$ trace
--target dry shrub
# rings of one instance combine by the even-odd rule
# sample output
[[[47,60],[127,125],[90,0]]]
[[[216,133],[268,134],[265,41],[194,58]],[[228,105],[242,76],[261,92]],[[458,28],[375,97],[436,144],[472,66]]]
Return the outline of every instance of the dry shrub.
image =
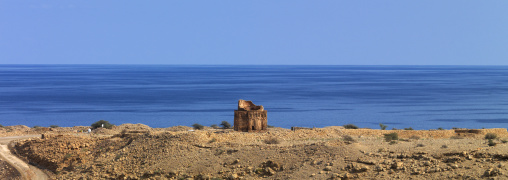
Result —
[[[271,137],[266,139],[263,141],[267,144],[279,144],[280,142],[281,141],[277,138],[275,137]]]
[[[450,139],[464,139],[464,137],[460,136],[454,136],[450,137]]]
[[[488,145],[491,146],[496,146],[497,143],[493,142],[493,140],[492,139],[488,139]]]
[[[410,137],[409,138],[409,139],[413,139],[416,140],[420,139],[420,136],[414,135]]]
[[[488,133],[485,135],[485,139],[496,139],[497,138],[497,134],[492,133]]]
[[[231,128],[231,124],[230,123],[226,121],[222,121],[220,125],[225,129],[227,129]]]
[[[342,126],[346,129],[358,129],[358,127],[356,125],[352,124],[347,124]]]
[[[192,125],[194,129],[199,130],[205,129],[204,128],[204,126],[200,124],[196,123]]]
[[[384,134],[385,141],[388,142],[392,141],[393,140],[398,140],[398,134],[396,133],[391,133],[389,134]]]
[[[344,141],[349,142],[356,142],[356,140],[352,137],[348,135],[344,135],[343,138]]]
[[[91,127],[94,129],[98,129],[96,128],[102,127],[108,129],[112,129],[113,126],[115,126],[108,121],[104,120],[100,120],[96,122],[92,124],[91,123]]]

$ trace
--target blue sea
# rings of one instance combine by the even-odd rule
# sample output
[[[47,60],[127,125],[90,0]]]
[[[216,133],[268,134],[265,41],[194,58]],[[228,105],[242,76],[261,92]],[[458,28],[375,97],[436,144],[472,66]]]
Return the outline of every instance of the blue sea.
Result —
[[[446,129],[454,127],[465,128],[508,128],[508,66],[243,66],[239,65],[223,66],[139,65],[0,65],[0,124],[7,125],[48,126],[52,125],[67,126],[89,125],[98,120],[107,120],[114,124],[133,123],[140,123],[155,127],[167,127],[179,125],[189,126],[195,123],[206,125],[219,124],[223,121],[233,122],[233,115],[239,99],[251,100],[258,105],[263,105],[268,112],[268,125],[286,128],[293,126],[306,127],[321,127],[354,124],[360,127],[379,128],[379,122],[387,125],[389,129],[395,128],[434,129],[441,127]]]

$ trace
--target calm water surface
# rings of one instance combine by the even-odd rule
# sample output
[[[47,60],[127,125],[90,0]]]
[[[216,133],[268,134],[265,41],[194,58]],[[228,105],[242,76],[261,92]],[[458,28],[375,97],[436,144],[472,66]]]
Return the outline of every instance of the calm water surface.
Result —
[[[379,128],[379,122],[388,125],[388,129],[412,127],[416,129],[428,129],[460,127],[469,128],[508,128],[508,66],[502,66],[188,66],[142,65],[0,65],[0,124],[7,125],[47,126],[52,125],[66,126],[87,125],[102,119],[110,121],[114,124],[131,123],[142,123],[154,127],[165,127],[198,123],[205,125],[219,124],[224,120],[233,123],[233,111],[237,106],[237,99],[251,100],[256,104],[262,104],[268,111],[269,125],[287,128],[292,126],[319,127],[341,125],[352,123],[360,127]]]

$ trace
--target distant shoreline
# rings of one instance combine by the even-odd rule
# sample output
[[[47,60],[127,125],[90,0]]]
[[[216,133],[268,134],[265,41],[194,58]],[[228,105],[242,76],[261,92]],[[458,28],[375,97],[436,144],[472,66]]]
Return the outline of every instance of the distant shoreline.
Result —
[[[374,136],[381,137],[385,134],[396,133],[401,137],[409,138],[410,137],[416,135],[423,138],[449,138],[454,136],[475,137],[481,137],[488,133],[492,133],[496,134],[500,137],[508,137],[508,129],[504,128],[474,129],[459,128],[453,129],[445,129],[437,130],[439,129],[421,130],[407,130],[401,129],[393,130],[371,129],[367,128],[347,129],[342,126],[327,126],[329,127],[317,128],[302,128],[302,127],[291,129],[276,127],[269,127],[268,133],[271,129],[275,129],[283,131],[316,131],[331,129],[337,130],[347,134],[362,136]],[[92,129],[92,134],[117,134],[123,132],[144,130],[149,131],[157,131],[161,132],[168,131],[221,131],[236,132],[231,128],[227,129],[204,126],[200,130],[189,126],[174,126],[163,128],[153,128],[143,124],[135,124],[125,123],[118,126],[114,125],[110,128],[93,128],[90,126],[56,127],[28,127],[23,125],[9,126],[4,126],[0,128],[0,135],[4,136],[9,135],[43,134],[46,133],[54,134],[63,133],[88,133],[88,128]],[[265,132],[253,132],[256,133],[267,133]],[[247,132],[237,132],[240,133],[249,133]]]

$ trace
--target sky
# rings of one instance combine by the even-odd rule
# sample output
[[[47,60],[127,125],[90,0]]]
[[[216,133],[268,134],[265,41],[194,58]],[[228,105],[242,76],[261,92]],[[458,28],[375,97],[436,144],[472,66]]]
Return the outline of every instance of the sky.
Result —
[[[271,65],[508,65],[508,0],[479,1],[463,0],[428,0],[424,1],[366,0],[362,1],[340,0],[301,1],[297,0],[219,0],[215,1],[173,0],[128,1],[121,0],[0,0],[0,64],[140,64]]]

